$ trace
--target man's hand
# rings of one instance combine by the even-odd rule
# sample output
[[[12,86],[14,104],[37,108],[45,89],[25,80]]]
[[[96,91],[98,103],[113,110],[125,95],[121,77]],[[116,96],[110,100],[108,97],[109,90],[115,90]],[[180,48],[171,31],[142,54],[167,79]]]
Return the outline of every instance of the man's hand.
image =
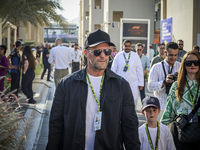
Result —
[[[143,86],[138,86],[139,90],[142,90],[143,88]]]
[[[173,83],[173,81],[172,78],[173,80],[173,75],[172,74],[168,74],[166,78],[166,82],[169,83]]]
[[[165,80],[167,82],[165,84],[164,81],[161,88],[163,88],[166,84],[167,83],[168,84],[169,83],[173,83],[173,79],[172,81],[173,75],[172,74],[168,74]]]
[[[144,75],[150,71],[146,70],[144,71]]]
[[[17,69],[19,67],[15,66],[12,66],[9,68],[13,69]]]

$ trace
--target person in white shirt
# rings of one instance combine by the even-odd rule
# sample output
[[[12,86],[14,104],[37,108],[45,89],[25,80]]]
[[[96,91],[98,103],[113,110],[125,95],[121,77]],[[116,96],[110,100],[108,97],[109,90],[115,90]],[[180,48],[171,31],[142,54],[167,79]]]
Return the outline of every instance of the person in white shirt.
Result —
[[[144,49],[142,44],[141,43],[137,43],[136,46],[136,52],[140,58],[142,65],[143,69],[144,83],[144,87],[141,91],[140,89],[141,102],[145,97],[145,75],[149,72],[150,64],[149,58],[143,54],[142,55],[143,49]]]
[[[178,45],[174,42],[169,42],[166,46],[166,55],[165,60],[153,65],[152,69],[150,71],[148,81],[148,87],[149,91],[154,92],[154,96],[158,98],[161,105],[161,112],[159,117],[161,117],[162,114],[166,106],[166,103],[167,97],[170,87],[168,87],[169,86],[174,82],[173,77],[174,74],[179,71],[180,63],[177,61],[176,61],[178,53]],[[166,86],[167,87],[167,91],[166,88]]]
[[[74,48],[71,53],[72,57],[72,73],[77,71],[80,70],[80,63],[82,54],[80,50],[79,51],[79,47],[77,43],[75,45],[74,43]]]
[[[152,45],[150,45],[149,48],[150,48],[149,51],[149,60],[151,61],[154,56],[154,48],[153,50]]]
[[[126,39],[123,43],[123,47],[124,51],[119,52],[115,57],[112,64],[111,69],[113,71],[117,74],[121,76],[126,79],[129,83],[131,87],[132,92],[134,97],[135,107],[137,107],[137,103],[139,95],[139,90],[142,90],[144,86],[144,77],[142,65],[141,61],[139,57],[135,52],[131,51],[131,41],[127,40]]]
[[[139,127],[139,137],[141,144],[141,150],[150,150],[154,149],[159,150],[176,150],[171,132],[167,126],[157,121],[157,118],[160,112],[160,107],[159,100],[155,97],[147,97],[143,100],[142,109],[142,113],[145,117],[146,119],[146,123]]]
[[[57,38],[55,42],[57,46],[52,48],[48,59],[48,62],[52,64],[52,63],[56,62],[55,63],[54,69],[55,67],[54,77],[55,85],[57,86],[58,83],[60,79],[69,74],[68,68],[70,67],[69,64],[72,60],[71,55],[71,50],[69,48],[62,45],[62,40],[61,38]]]

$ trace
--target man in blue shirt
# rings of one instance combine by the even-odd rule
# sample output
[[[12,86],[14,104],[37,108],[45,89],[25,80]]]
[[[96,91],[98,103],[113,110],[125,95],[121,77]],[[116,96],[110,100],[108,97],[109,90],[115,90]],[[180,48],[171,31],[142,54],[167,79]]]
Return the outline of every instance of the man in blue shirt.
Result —
[[[18,96],[18,92],[20,81],[20,71],[21,67],[20,65],[20,61],[21,55],[20,57],[19,51],[21,51],[22,46],[21,41],[17,41],[15,42],[16,48],[13,49],[11,53],[7,58],[8,60],[9,66],[11,69],[11,90],[9,91],[12,91],[16,89],[18,90],[14,93],[17,97]],[[10,64],[10,60],[11,58],[11,62]]]
[[[142,54],[143,50],[143,45],[141,43],[137,43],[136,46],[136,52],[139,56],[141,61],[144,73],[144,87],[141,91],[140,89],[141,102],[145,97],[145,73],[146,75],[149,71],[150,66],[150,62],[148,57]]]

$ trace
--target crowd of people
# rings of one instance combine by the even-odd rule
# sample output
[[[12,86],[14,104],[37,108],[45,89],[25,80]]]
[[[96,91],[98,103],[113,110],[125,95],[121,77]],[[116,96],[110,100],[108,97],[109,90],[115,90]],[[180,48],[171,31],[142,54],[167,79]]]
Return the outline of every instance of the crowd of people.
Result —
[[[158,45],[158,55],[150,59],[143,54],[144,45],[140,43],[136,43],[136,52],[131,51],[132,42],[128,40],[123,41],[122,51],[116,53],[116,46],[110,42],[110,38],[108,34],[100,30],[90,33],[86,39],[84,53],[86,60],[86,67],[60,80],[57,87],[51,112],[49,127],[49,135],[47,149],[114,149],[143,149],[141,150],[152,149],[181,150],[195,148],[200,140],[184,143],[178,139],[176,125],[166,126],[172,123],[175,117],[181,114],[188,115],[197,103],[199,96],[200,73],[199,68],[200,62],[198,46],[194,46],[192,51],[187,52],[183,50],[184,44],[183,39],[176,42],[162,43]],[[138,119],[136,113],[136,108],[139,97],[141,97],[142,103],[141,113],[146,117],[146,123],[138,128]],[[148,81],[147,86],[148,90],[154,92],[154,97],[145,96],[144,85],[145,87],[145,75],[148,74]],[[200,110],[197,114],[200,116]]]
[[[105,31],[97,30],[88,35],[85,42],[84,49],[81,51],[78,44],[73,45],[73,48],[69,48],[63,45],[61,38],[57,38],[52,49],[47,42],[42,50],[37,46],[36,59],[33,55],[30,46],[24,46],[22,58],[19,53],[22,45],[20,41],[16,41],[16,46],[8,57],[8,62],[5,56],[7,48],[3,45],[0,46],[0,60],[1,76],[5,76],[5,70],[11,68],[11,90],[19,89],[20,70],[22,69],[22,77],[21,88],[31,104],[37,103],[33,98],[32,83],[35,76],[34,70],[40,60],[41,52],[44,68],[41,76],[41,80],[48,69],[47,81],[51,81],[50,76],[54,63],[54,81],[56,89],[50,116],[47,150],[62,149],[84,149],[88,150],[95,149],[111,149],[116,150],[120,149],[149,150],[153,149],[164,150],[182,150],[195,149],[200,141],[198,138],[193,142],[184,142],[180,140],[178,128],[174,120],[181,114],[187,116],[196,108],[200,106],[200,68],[200,60],[199,47],[195,46],[188,51],[184,50],[184,42],[182,39],[175,42],[162,43],[158,45],[158,55],[153,57],[154,51],[150,45],[150,59],[143,52],[145,46],[141,43],[137,43],[135,47],[136,52],[131,51],[133,43],[129,40],[124,40],[122,46],[122,51],[118,52],[114,43],[111,42],[110,37]],[[141,111],[147,121],[139,127],[136,111],[137,104],[139,99],[141,99],[142,105]],[[200,116],[200,110],[197,110],[192,119],[187,121],[191,123],[195,123],[199,122]],[[148,76],[147,89],[154,93],[154,97],[145,96],[145,76]],[[69,68],[72,68],[72,74],[69,74]],[[5,79],[0,79],[0,83]],[[16,96],[19,91],[15,91]],[[3,85],[1,84],[1,91]]]
[[[0,93],[1,97],[0,98],[4,100],[5,102],[4,87],[4,82],[7,70],[10,69],[11,83],[10,91],[14,93],[9,96],[11,98],[9,99],[14,99],[19,96],[18,95],[20,86],[23,93],[24,93],[27,98],[28,103],[33,104],[37,103],[36,102],[33,97],[33,95],[32,84],[35,77],[35,72],[34,72],[38,63],[38,62],[35,57],[34,57],[30,46],[25,46],[22,53],[22,57],[20,54],[21,49],[22,51],[22,45],[21,41],[16,41],[15,43],[15,47],[11,52],[8,57],[5,56],[7,48],[5,45],[1,45],[0,48],[0,58],[1,56],[0,65],[0,71],[1,69],[0,75],[1,79],[0,80],[0,84],[1,90],[0,88],[1,95]],[[20,81],[21,71],[22,69],[22,73],[21,86],[20,85]]]
[[[63,77],[69,74],[68,68],[72,65],[72,73],[80,69],[82,63],[78,64],[82,58],[82,53],[79,49],[78,43],[74,45],[75,49],[71,49],[67,47],[62,45],[62,38],[57,38],[55,42],[55,46],[51,47],[49,43],[45,43],[44,47],[37,46],[36,49],[33,49],[29,46],[24,46],[22,50],[22,42],[17,40],[13,45],[14,49],[11,52],[7,58],[6,55],[7,47],[4,45],[0,45],[0,98],[4,100],[6,99],[4,91],[4,84],[6,75],[6,71],[10,73],[11,83],[10,91],[14,93],[9,96],[10,100],[20,96],[18,95],[20,88],[25,95],[29,104],[34,104],[37,102],[34,99],[32,87],[33,81],[35,77],[35,71],[36,67],[40,64],[41,59],[41,55],[42,57],[43,70],[41,75],[41,79],[43,79],[46,72],[48,69],[47,77],[47,81],[51,81],[50,76],[51,78],[51,71],[54,63],[55,72],[54,70],[54,81],[57,86],[58,81]],[[36,50],[36,55],[35,57],[32,50]],[[22,57],[20,54],[21,50],[22,52]],[[19,81],[21,77],[21,82]]]

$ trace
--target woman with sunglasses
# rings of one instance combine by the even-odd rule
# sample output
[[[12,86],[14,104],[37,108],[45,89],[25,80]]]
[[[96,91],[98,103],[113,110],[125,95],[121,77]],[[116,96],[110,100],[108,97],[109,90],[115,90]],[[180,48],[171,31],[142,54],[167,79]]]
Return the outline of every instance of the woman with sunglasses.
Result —
[[[4,45],[0,45],[0,92],[2,92],[3,92],[4,88],[4,81],[6,74],[6,68],[7,70],[9,66],[8,61],[5,55],[6,53],[7,47]],[[0,99],[1,97],[1,93],[0,94]]]
[[[33,96],[32,83],[35,77],[35,73],[34,71],[36,67],[38,64],[37,60],[35,58],[32,53],[30,46],[25,46],[24,50],[23,51],[22,57],[23,61],[23,72],[22,76],[21,89],[26,96],[29,100],[28,99],[28,103],[33,104],[37,103],[36,102],[33,98]]]
[[[200,57],[197,52],[193,51],[189,51],[183,57],[179,71],[178,78],[176,82],[174,82],[170,90],[169,94],[167,98],[167,105],[165,110],[161,119],[161,123],[168,125],[172,123],[170,128],[173,136],[175,145],[177,149],[178,150],[183,150],[196,149],[197,145],[199,145],[199,142],[187,143],[180,142],[178,139],[178,134],[177,129],[174,123],[173,124],[173,120],[177,115],[182,114],[187,115],[192,111],[194,107],[197,102],[200,95],[200,87],[199,89],[200,81],[200,68],[199,70],[200,62]],[[198,121],[200,121],[200,108],[197,112]]]

